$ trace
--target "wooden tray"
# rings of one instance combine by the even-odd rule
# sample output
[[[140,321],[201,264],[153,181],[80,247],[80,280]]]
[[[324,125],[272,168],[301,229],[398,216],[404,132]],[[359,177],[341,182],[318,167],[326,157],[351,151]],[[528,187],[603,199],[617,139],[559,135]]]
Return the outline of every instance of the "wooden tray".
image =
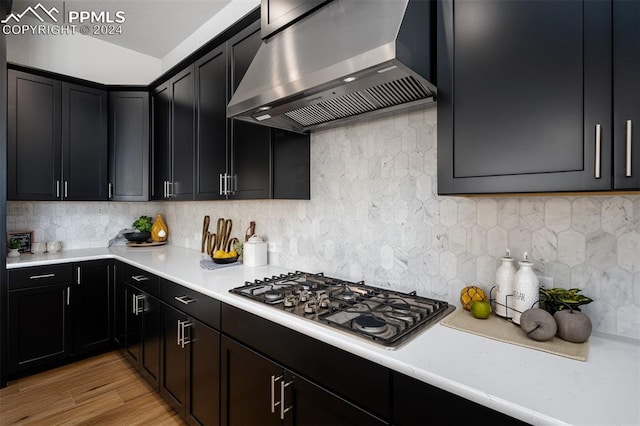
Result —
[[[167,244],[167,240],[163,242],[159,242],[141,243],[130,242],[126,243],[127,248],[128,247],[149,247],[165,245]]]

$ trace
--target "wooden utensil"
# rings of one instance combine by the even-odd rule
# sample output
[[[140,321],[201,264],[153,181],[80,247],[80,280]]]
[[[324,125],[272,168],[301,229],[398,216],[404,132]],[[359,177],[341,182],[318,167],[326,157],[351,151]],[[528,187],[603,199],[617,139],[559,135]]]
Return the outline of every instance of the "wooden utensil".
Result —
[[[201,253],[204,253],[207,245],[208,241],[209,232],[208,232],[210,221],[210,216],[206,215],[204,216],[203,227],[202,236],[201,249]]]

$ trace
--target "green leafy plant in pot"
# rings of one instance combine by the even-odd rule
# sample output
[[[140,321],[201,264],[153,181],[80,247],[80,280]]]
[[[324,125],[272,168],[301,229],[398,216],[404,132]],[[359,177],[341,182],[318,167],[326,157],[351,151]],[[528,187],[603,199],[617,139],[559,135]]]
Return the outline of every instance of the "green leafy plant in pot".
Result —
[[[147,242],[151,237],[151,231],[153,223],[153,219],[149,216],[143,215],[134,221],[132,225],[137,231],[133,232],[125,233],[124,235],[126,239],[132,242],[141,243]]]
[[[581,289],[572,288],[574,289],[554,288],[550,289],[540,288],[540,300],[544,303],[544,308],[552,314],[557,324],[557,336],[570,342],[579,343],[585,342],[590,336],[592,329],[592,323],[588,316],[581,312],[579,307],[593,302],[593,299],[581,294]]]

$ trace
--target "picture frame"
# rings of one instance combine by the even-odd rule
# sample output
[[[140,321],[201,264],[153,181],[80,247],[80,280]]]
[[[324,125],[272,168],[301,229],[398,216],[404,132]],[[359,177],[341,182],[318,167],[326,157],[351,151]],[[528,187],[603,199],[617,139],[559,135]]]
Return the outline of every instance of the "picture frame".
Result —
[[[18,249],[20,253],[31,253],[31,244],[33,240],[33,231],[12,231],[7,233],[7,242],[16,240],[20,242],[20,245]]]

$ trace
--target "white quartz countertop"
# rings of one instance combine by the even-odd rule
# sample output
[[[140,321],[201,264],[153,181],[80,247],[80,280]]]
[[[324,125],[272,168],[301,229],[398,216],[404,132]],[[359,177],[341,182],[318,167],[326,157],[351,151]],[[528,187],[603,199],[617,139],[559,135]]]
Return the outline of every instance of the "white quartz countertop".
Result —
[[[201,269],[199,263],[203,256],[197,251],[167,245],[158,247],[140,248],[121,247],[64,251],[54,254],[24,255],[16,259],[7,259],[7,269],[109,258],[115,258],[322,341],[531,424],[620,425],[640,425],[640,345],[635,341],[596,335],[591,336],[587,363],[497,341],[452,329],[438,324],[424,331],[396,350],[388,350],[320,323],[310,321],[230,293],[230,289],[251,281],[291,271],[280,267],[269,266],[254,268],[237,265],[214,270]]]

